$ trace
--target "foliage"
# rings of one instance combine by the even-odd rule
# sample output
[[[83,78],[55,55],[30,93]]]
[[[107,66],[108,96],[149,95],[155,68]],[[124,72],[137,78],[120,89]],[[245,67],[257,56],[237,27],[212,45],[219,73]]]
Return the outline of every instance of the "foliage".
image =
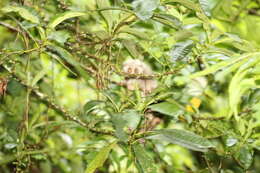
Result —
[[[260,171],[260,69],[260,37],[260,0],[254,0],[86,0],[0,0],[0,7],[0,133],[0,172],[39,172],[43,173],[60,172],[109,172],[126,173],[187,172],[256,173]],[[141,60],[152,67],[154,74],[150,76],[137,75],[133,76],[123,72],[122,65],[124,61],[131,58]],[[158,87],[149,94],[143,93],[137,88],[133,91],[128,90],[124,81],[130,78],[158,80]]]

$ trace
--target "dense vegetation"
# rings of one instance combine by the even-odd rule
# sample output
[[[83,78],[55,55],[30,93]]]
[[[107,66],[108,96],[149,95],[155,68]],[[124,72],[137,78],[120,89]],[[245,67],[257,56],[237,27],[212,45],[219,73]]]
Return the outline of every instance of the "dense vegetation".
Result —
[[[0,160],[0,172],[7,173],[15,172],[48,173],[70,172],[79,173],[138,173],[260,173],[260,76],[260,0],[11,0],[0,0]],[[133,74],[123,70],[124,62],[130,59],[137,59],[151,67],[154,72]],[[141,82],[148,81],[157,82],[157,88],[145,92],[137,86],[130,90],[127,81]]]

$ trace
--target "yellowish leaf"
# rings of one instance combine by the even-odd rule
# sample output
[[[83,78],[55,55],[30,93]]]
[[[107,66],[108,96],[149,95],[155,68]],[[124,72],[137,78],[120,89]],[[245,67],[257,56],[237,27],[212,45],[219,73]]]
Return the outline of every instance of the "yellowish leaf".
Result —
[[[195,97],[193,97],[190,101],[191,105],[195,108],[198,109],[199,108],[201,104],[201,100],[199,98]]]
[[[192,107],[191,105],[186,105],[186,111],[192,113],[194,113],[195,112]]]

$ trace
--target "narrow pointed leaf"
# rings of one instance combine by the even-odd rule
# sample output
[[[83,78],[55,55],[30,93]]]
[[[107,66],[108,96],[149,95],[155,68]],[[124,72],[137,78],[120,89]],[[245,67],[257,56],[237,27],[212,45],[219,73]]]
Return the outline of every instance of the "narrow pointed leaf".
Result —
[[[18,13],[21,17],[33,23],[37,23],[36,24],[40,23],[40,21],[37,15],[33,13],[33,10],[28,7],[22,6],[7,6],[1,9],[4,13],[14,12]]]
[[[179,3],[184,6],[190,9],[197,11],[199,11],[199,9],[197,5],[198,4],[196,4],[193,2],[189,0],[169,0],[165,3],[170,4],[175,3],[175,2]]]
[[[148,40],[150,39],[148,35],[145,33],[137,29],[128,27],[122,27],[124,28],[120,29],[120,33],[127,33],[134,36],[144,40]]]
[[[161,102],[163,103],[154,104],[149,106],[150,109],[152,110],[163,114],[166,115],[176,118],[177,118],[180,112],[182,112],[180,107],[177,105],[173,103],[165,102]]]
[[[104,18],[107,25],[109,29],[111,29],[113,25],[113,23],[115,19],[111,10],[104,10],[106,11],[102,11],[101,14],[103,18]],[[111,7],[109,1],[107,0],[96,0],[97,5],[99,9],[111,8],[109,7]]]
[[[133,148],[137,163],[138,167],[142,170],[143,173],[157,173],[157,169],[156,164],[155,164],[153,159],[147,152],[144,147],[143,148],[140,144],[138,145],[134,145]]]
[[[199,0],[199,3],[202,9],[206,16],[209,16],[207,17],[211,16],[209,0]]]
[[[97,168],[102,167],[104,163],[108,157],[110,152],[113,147],[114,149],[114,147],[117,142],[116,141],[112,143],[107,146],[106,146],[100,150],[92,161],[88,164],[86,169],[85,172],[86,173],[94,173]]]
[[[209,67],[202,71],[195,73],[191,75],[190,74],[190,78],[195,78],[201,76],[207,75],[215,72],[228,66],[233,65],[236,63],[237,63],[243,60],[247,59],[251,57],[258,56],[260,55],[260,53],[249,53],[251,54],[246,54],[238,57],[234,57],[228,60],[224,61],[221,62],[213,65]]]
[[[149,19],[153,16],[153,12],[158,6],[160,2],[159,0],[135,0],[134,2],[133,0],[132,6],[136,14],[141,20],[145,20]]]
[[[134,110],[127,110],[127,111],[113,115],[112,120],[112,122],[116,130],[115,134],[120,140],[126,142],[128,138],[128,134],[127,133],[129,130],[132,131],[136,129],[141,119],[141,114]]]
[[[32,86],[35,86],[39,80],[41,80],[44,76],[44,74],[45,76],[47,72],[46,69],[44,69],[38,73],[37,74],[33,79],[31,83]]]
[[[61,14],[57,16],[49,23],[48,27],[53,29],[58,25],[65,20],[75,17],[83,16],[87,14],[85,13],[79,12],[75,12],[71,11],[70,12],[66,12]]]
[[[248,146],[242,146],[235,154],[235,158],[236,160],[243,168],[248,169],[251,165],[253,161],[253,153]]]
[[[183,59],[190,53],[193,46],[193,42],[191,40],[187,40],[187,41],[180,42],[175,44],[172,49],[170,53],[171,58],[174,63],[176,60],[180,60]]]
[[[123,40],[122,42],[124,46],[133,58],[137,58],[141,55],[140,54],[137,50],[137,46],[135,42],[130,40]]]
[[[167,25],[174,28],[178,28],[177,29],[181,27],[182,23],[179,19],[171,15],[167,14],[156,14],[153,19],[154,19],[159,22],[163,24]]]
[[[179,145],[192,150],[198,151],[205,152],[210,148],[214,147],[209,140],[192,132],[184,130],[176,129],[161,129],[163,130],[158,130],[154,132],[158,135],[156,135],[148,137],[150,139],[157,139],[164,140],[171,143]]]
[[[78,73],[84,77],[86,79],[90,78],[89,77],[86,71],[82,68],[80,63],[74,59],[74,57],[66,50],[61,47],[53,45],[48,45],[47,49],[52,53],[56,54],[57,55],[64,61],[65,61],[71,65],[74,66]]]

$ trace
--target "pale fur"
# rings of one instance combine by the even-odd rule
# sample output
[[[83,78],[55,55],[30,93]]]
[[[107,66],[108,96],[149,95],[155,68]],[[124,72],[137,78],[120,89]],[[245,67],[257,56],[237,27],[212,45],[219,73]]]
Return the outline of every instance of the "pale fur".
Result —
[[[128,59],[130,60],[126,60],[123,64],[123,72],[132,75],[144,75],[146,76],[153,75],[153,72],[151,68],[147,64],[140,60],[136,59]],[[133,78],[129,79],[126,79],[125,83],[128,90],[132,90],[139,89],[145,94],[151,93],[157,86],[157,81],[153,79],[138,79]]]

